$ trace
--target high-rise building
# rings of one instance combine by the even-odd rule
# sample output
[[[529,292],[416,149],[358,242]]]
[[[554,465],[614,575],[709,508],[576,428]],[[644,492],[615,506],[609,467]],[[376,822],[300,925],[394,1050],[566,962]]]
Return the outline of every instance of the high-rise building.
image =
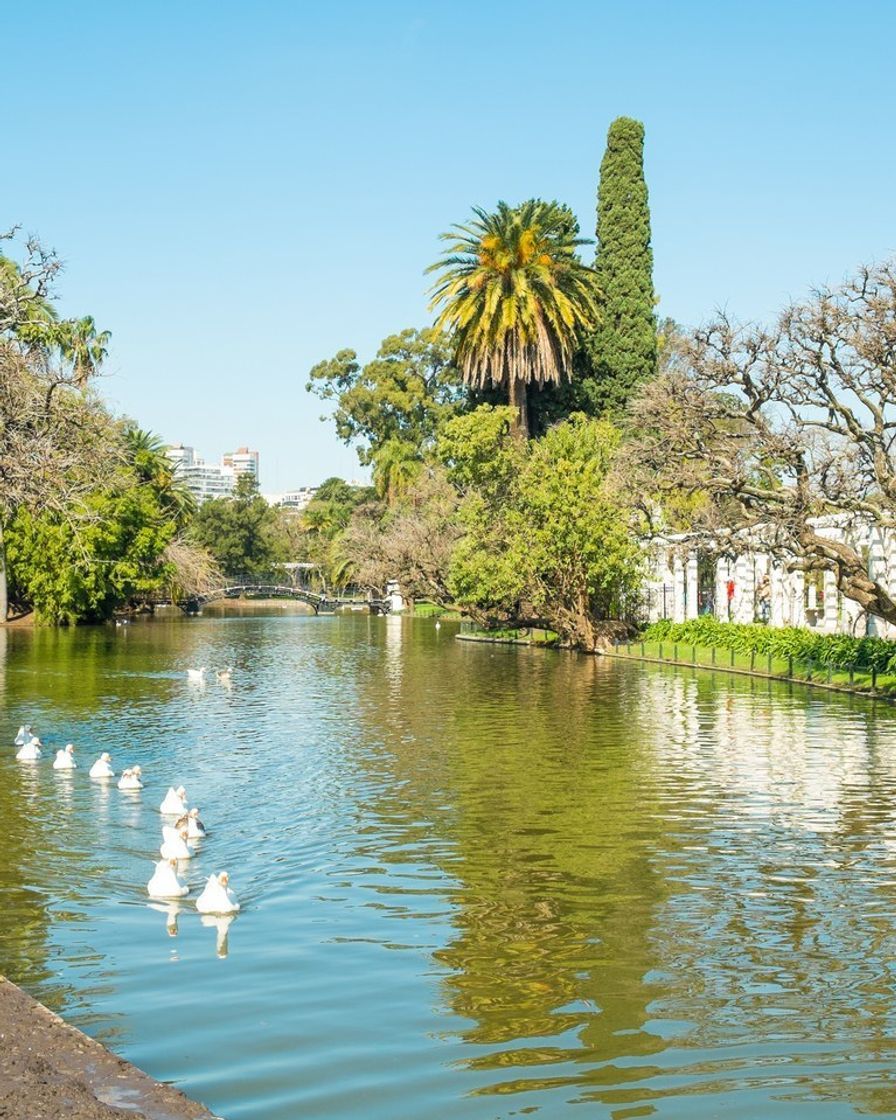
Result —
[[[225,498],[233,495],[237,476],[247,473],[258,481],[259,453],[244,447],[223,456],[220,464],[207,463],[196,453],[194,448],[180,443],[166,448],[166,456],[172,461],[175,476],[181,479],[200,504],[210,498]]]
[[[245,475],[251,475],[257,483],[259,479],[259,453],[246,447],[240,447],[236,451],[224,453],[222,457],[222,465],[233,469],[236,476]]]

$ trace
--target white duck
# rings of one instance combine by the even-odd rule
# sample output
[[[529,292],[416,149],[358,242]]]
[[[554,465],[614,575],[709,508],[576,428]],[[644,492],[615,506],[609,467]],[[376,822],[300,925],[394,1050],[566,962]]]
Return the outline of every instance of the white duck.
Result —
[[[77,768],[77,764],[74,758],[75,747],[70,743],[62,750],[57,750],[53,765],[53,770],[73,770]]]
[[[14,744],[16,747],[20,747],[24,745],[33,738],[31,729],[31,725],[21,725],[14,740]]]
[[[193,840],[204,838],[207,834],[205,827],[199,816],[199,807],[193,807],[186,814],[176,821],[175,828],[179,830],[183,828],[187,828],[188,839]]]
[[[204,666],[199,668],[190,668],[186,670],[188,680],[199,683],[204,681],[206,669]]]
[[[205,887],[196,901],[197,910],[201,913],[222,914],[234,913],[240,910],[240,905],[233,893],[228,887],[229,879],[227,871],[209,877]]]
[[[185,814],[187,810],[186,803],[186,792],[185,787],[181,786],[176,789],[170,787],[163,801],[160,806],[160,812],[165,815],[172,815],[180,817]]]
[[[17,752],[16,757],[17,761],[38,761],[42,756],[41,743],[38,737],[33,737],[23,744]]]
[[[115,777],[115,773],[111,765],[111,755],[107,752],[103,752],[99,758],[94,762],[89,771],[89,777],[93,779],[106,779]]]
[[[192,858],[193,853],[186,843],[188,835],[186,828],[176,829],[166,825],[162,827],[163,842],[160,848],[160,853],[163,859],[188,859]]]
[[[143,789],[143,784],[141,779],[142,771],[140,766],[124,769],[118,784],[118,789],[126,791],[137,791]]]
[[[154,864],[155,871],[147,885],[147,891],[150,897],[165,899],[184,897],[190,889],[177,874],[177,862],[174,858],[169,860],[163,859]]]

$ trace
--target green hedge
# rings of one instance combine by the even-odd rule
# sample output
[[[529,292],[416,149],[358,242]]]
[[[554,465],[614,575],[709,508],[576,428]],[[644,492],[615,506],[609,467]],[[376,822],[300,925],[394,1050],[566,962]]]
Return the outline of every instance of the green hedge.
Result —
[[[757,624],[724,623],[708,615],[682,623],[661,620],[648,626],[643,635],[645,641],[668,641],[687,645],[729,649],[742,654],[753,653],[814,663],[835,669],[873,669],[880,673],[896,673],[896,643],[873,637],[857,638],[840,634],[821,634],[795,627],[775,628]]]

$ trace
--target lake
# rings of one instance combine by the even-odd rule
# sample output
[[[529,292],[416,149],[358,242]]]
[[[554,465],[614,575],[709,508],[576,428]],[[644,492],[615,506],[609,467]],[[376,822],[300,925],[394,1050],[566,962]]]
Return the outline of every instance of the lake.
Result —
[[[543,1118],[830,1118],[896,1114],[896,712],[886,705],[755,680],[540,650],[457,642],[455,624],[359,614],[327,618],[285,614],[168,620],[72,631],[0,631],[0,676],[5,712],[0,753],[0,970],[73,1023],[160,1079],[171,1080],[228,1120],[382,1120]],[[192,905],[149,904],[144,890],[161,839],[158,806],[168,786],[183,783],[210,831],[185,874],[192,885],[225,868],[243,907],[235,921],[201,919]],[[117,769],[139,762],[147,784],[138,796],[89,780],[86,769],[103,749]],[[11,739],[27,720],[42,733],[45,759],[32,766],[16,763]],[[186,668],[233,666],[232,685],[188,683]],[[72,740],[82,767],[71,776],[52,772],[52,752]]]

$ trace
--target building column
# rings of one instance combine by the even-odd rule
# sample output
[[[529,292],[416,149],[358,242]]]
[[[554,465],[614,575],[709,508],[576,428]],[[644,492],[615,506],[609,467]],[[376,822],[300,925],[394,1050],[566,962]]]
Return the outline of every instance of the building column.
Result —
[[[786,610],[785,597],[785,583],[786,575],[778,563],[771,561],[769,568],[770,590],[771,595],[770,606],[770,625],[779,627],[785,625]]]
[[[798,569],[789,574],[790,606],[788,624],[797,627],[802,627],[806,626],[805,605],[805,577],[803,572]]]
[[[673,598],[672,611],[672,617],[674,622],[681,622],[685,620],[685,604],[686,598],[685,565],[680,553],[676,552],[673,560],[672,573]]]
[[[839,619],[838,602],[838,594],[835,576],[832,571],[824,571],[824,618],[823,627],[826,633],[835,633],[838,628]]]
[[[691,619],[698,617],[698,562],[696,552],[690,552],[687,557],[686,566],[687,605],[686,618]]]

